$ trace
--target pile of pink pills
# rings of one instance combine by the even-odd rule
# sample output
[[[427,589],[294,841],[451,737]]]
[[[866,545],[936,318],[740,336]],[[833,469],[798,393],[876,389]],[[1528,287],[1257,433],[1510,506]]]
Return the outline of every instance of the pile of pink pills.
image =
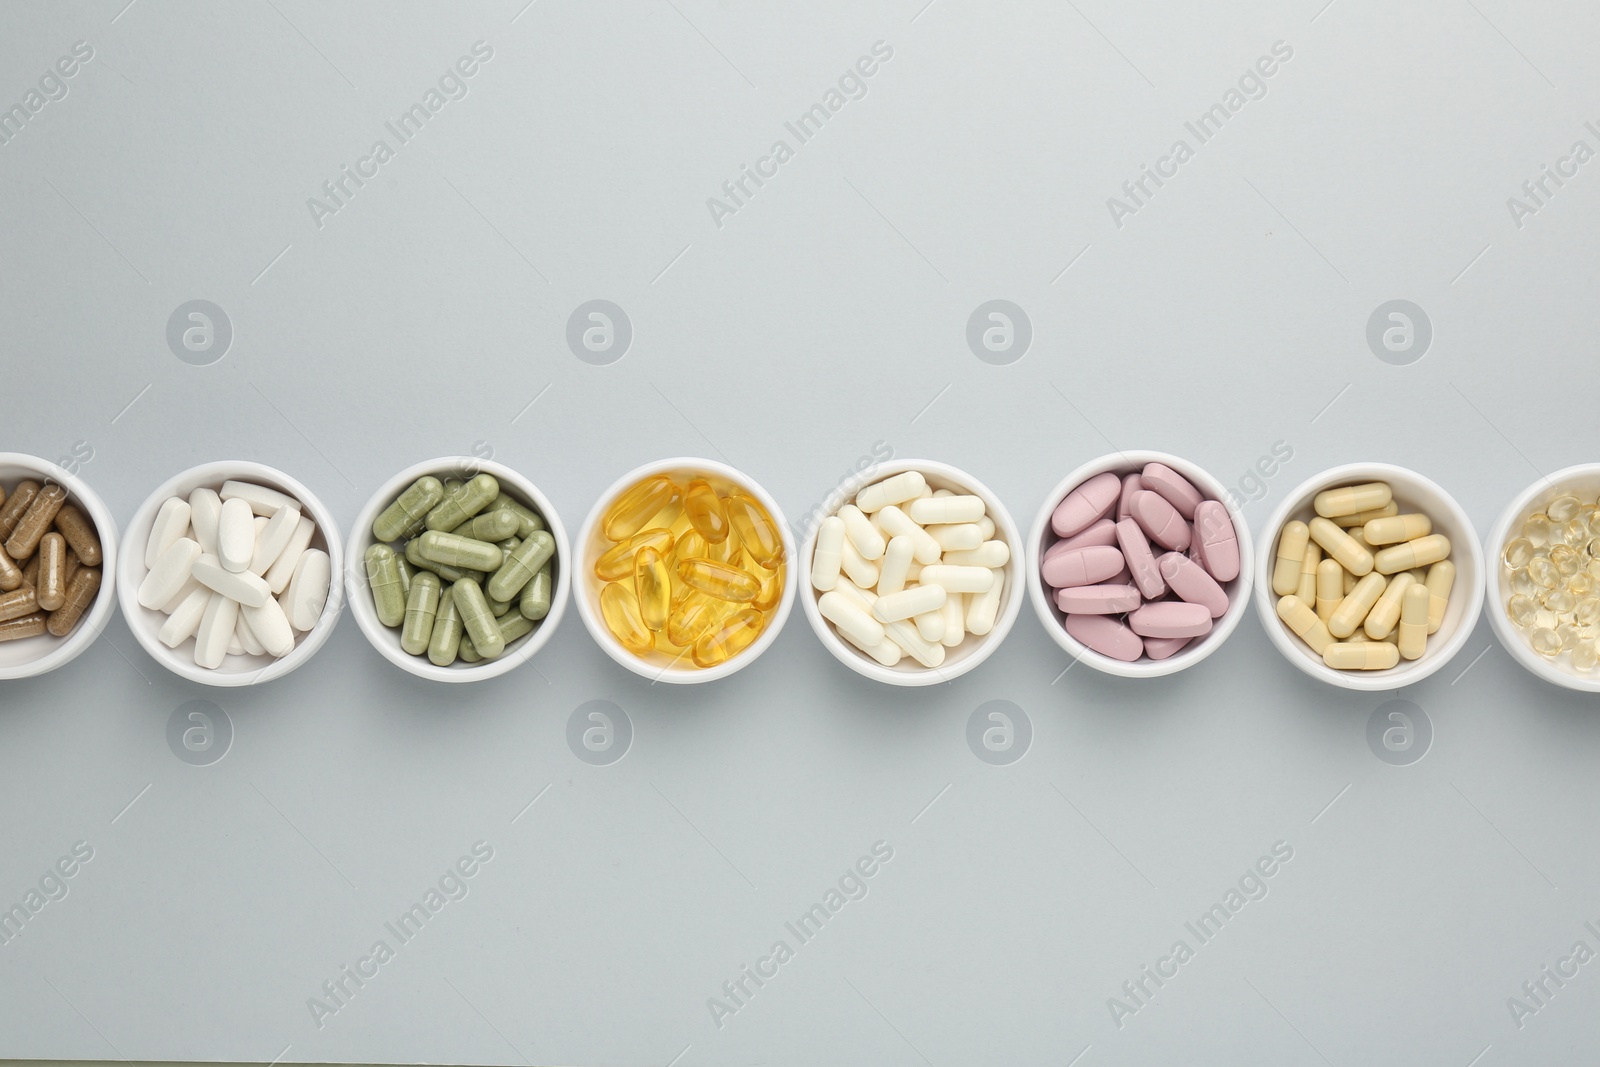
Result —
[[[1153,461],[1136,472],[1103,472],[1074,487],[1053,511],[1050,526],[1057,539],[1044,550],[1039,567],[1070,636],[1094,651],[1118,661],[1165,660],[1210,632],[1215,621],[1228,611],[1230,599],[1226,585],[1240,578],[1240,553],[1236,530],[1225,503],[1208,498],[1177,470]]]

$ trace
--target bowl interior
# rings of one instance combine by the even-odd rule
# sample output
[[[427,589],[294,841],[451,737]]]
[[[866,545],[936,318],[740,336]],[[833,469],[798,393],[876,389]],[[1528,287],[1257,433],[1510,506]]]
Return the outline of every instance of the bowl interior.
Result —
[[[179,674],[221,686],[255,684],[288,674],[319,647],[342,607],[339,578],[343,550],[331,514],[307,488],[283,473],[262,465],[227,461],[202,465],[174,477],[150,495],[130,522],[121,557],[124,569],[119,579],[126,589],[122,597],[124,615],[138,640],[150,655]],[[168,616],[138,603],[137,590],[149,571],[144,558],[155,515],[166,500],[175,496],[185,498],[196,488],[219,490],[227,480],[246,481],[282,492],[300,502],[302,513],[312,519],[316,527],[308,547],[328,553],[333,570],[327,602],[313,630],[296,634],[296,648],[282,659],[265,654],[229,654],[216,669],[201,668],[194,662],[195,638],[190,638],[170,649],[157,637]]]
[[[1494,626],[1511,654],[1537,673],[1570,688],[1600,692],[1600,668],[1583,673],[1573,667],[1570,653],[1565,651],[1553,658],[1547,658],[1532,650],[1527,632],[1516,626],[1505,613],[1505,604],[1511,594],[1510,573],[1501,562],[1504,545],[1519,535],[1523,523],[1529,516],[1544,509],[1550,500],[1569,492],[1591,505],[1600,494],[1600,466],[1590,465],[1561,471],[1535,483],[1510,504],[1492,532],[1485,559],[1491,603],[1487,605]]]
[[[394,475],[371,497],[358,516],[350,536],[347,563],[351,608],[361,630],[378,651],[391,661],[419,676],[451,681],[485,678],[504,673],[527,659],[545,643],[559,621],[566,601],[569,572],[566,556],[569,550],[565,533],[551,503],[523,476],[503,464],[464,457],[427,460]],[[363,559],[366,549],[374,543],[372,524],[380,513],[402,492],[419,478],[429,474],[443,481],[450,478],[467,479],[481,472],[494,475],[502,492],[541,514],[557,545],[552,561],[552,598],[549,613],[526,634],[507,645],[497,658],[470,664],[459,658],[447,667],[436,666],[425,655],[414,656],[401,649],[401,628],[384,626],[378,619],[368,586]]]
[[[94,523],[104,551],[103,581],[95,600],[73,631],[63,639],[47,634],[0,643],[0,672],[19,677],[50,670],[68,661],[97,637],[115,600],[117,533],[102,502],[92,496],[78,479],[43,461],[28,462],[26,458],[14,456],[0,459],[0,483],[9,495],[18,482],[29,478],[43,483],[48,480],[64,485],[69,491],[68,502],[76,506]]]
[[[1426,478],[1401,468],[1384,465],[1354,465],[1323,473],[1305,484],[1281,505],[1264,537],[1256,574],[1260,614],[1275,642],[1295,664],[1317,677],[1351,689],[1385,690],[1416,682],[1436,671],[1458,651],[1474,626],[1482,604],[1482,551],[1469,519],[1454,498]],[[1342,671],[1331,668],[1279,619],[1276,613],[1277,596],[1271,590],[1271,569],[1274,565],[1278,538],[1283,525],[1296,518],[1306,522],[1315,515],[1312,500],[1323,489],[1382,480],[1390,485],[1400,513],[1421,512],[1432,520],[1433,532],[1445,534],[1451,542],[1450,560],[1458,570],[1440,630],[1428,637],[1427,651],[1416,661],[1401,660],[1396,667],[1374,671]]]
[[[734,469],[702,461],[671,461],[644,466],[628,474],[596,504],[579,538],[578,553],[580,564],[576,586],[586,622],[597,640],[615,660],[641,674],[662,681],[701,682],[723,677],[757,657],[770,645],[785,622],[792,603],[797,554],[791,530],[780,510],[764,489]],[[704,669],[658,650],[640,658],[616,641],[603,622],[599,606],[600,592],[606,584],[593,573],[596,559],[616,543],[605,538],[600,519],[621,494],[639,481],[661,474],[667,475],[681,485],[694,478],[705,478],[721,495],[735,487],[760,502],[768,512],[783,539],[785,550],[784,590],[777,606],[769,612],[765,627],[754,643],[725,663]]]
[[[878,465],[843,486],[840,507],[853,501],[858,490],[908,470],[920,470],[933,490],[947,489],[956,494],[979,496],[985,501],[986,513],[995,523],[994,539],[1006,542],[1011,555],[1003,570],[1004,586],[994,628],[984,636],[968,635],[959,645],[945,650],[945,658],[938,668],[927,668],[908,655],[892,666],[884,666],[838,635],[832,624],[822,618],[817,604],[822,594],[810,583],[810,558],[815,549],[816,527],[809,534],[803,554],[803,565],[797,578],[806,598],[807,614],[822,640],[836,656],[856,666],[864,674],[893,681],[897,678],[940,681],[963,674],[989,655],[996,643],[1004,638],[1020,607],[1025,585],[1020,581],[1025,554],[1022,539],[1007,509],[989,489],[955,468],[926,461],[900,461]]]
[[[1163,453],[1130,451],[1098,459],[1070,475],[1059,492],[1053,493],[1043,506],[1033,532],[1032,569],[1027,577],[1037,588],[1036,607],[1048,615],[1051,635],[1067,651],[1102,671],[1127,677],[1158,676],[1180,671],[1207,657],[1232,633],[1248,606],[1254,571],[1253,544],[1248,526],[1239,512],[1228,501],[1225,487],[1206,471],[1185,459]],[[1188,479],[1206,498],[1223,503],[1233,523],[1240,554],[1240,573],[1232,582],[1222,583],[1230,604],[1222,617],[1215,620],[1211,631],[1165,660],[1140,659],[1129,663],[1103,655],[1077,641],[1065,629],[1066,614],[1057,607],[1052,588],[1044,584],[1037,567],[1047,549],[1058,541],[1048,519],[1067,494],[1087,480],[1109,470],[1120,477],[1140,471],[1151,462],[1164,463]]]

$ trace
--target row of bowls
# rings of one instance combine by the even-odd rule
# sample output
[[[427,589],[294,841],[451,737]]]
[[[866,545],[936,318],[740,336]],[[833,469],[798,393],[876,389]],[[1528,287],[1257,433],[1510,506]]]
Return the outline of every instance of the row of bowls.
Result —
[[[1497,558],[1511,531],[1554,491],[1600,493],[1600,465],[1573,467],[1539,480],[1510,503],[1489,534],[1490,566],[1465,510],[1430,479],[1402,467],[1373,463],[1338,466],[1309,479],[1286,497],[1263,527],[1272,536],[1326,487],[1378,480],[1389,482],[1403,510],[1422,510],[1456,547],[1457,580],[1444,621],[1423,657],[1383,671],[1351,672],[1330,669],[1280,622],[1270,585],[1273,552],[1255,553],[1249,528],[1225,487],[1203,469],[1179,457],[1152,451],[1110,454],[1074,470],[1048,495],[1025,541],[998,496],[968,474],[942,463],[917,460],[889,462],[868,468],[830,493],[829,512],[867,485],[905,470],[920,470],[932,486],[981,497],[996,525],[996,537],[1013,547],[999,614],[992,632],[951,649],[941,667],[927,670],[908,660],[890,668],[877,663],[840,638],[820,613],[808,578],[819,513],[799,547],[775,500],[743,473],[710,460],[679,458],[651,463],[626,474],[601,496],[578,533],[576,558],[552,503],[532,482],[500,463],[463,457],[431,460],[401,471],[379,488],[357,517],[348,543],[340,544],[333,515],[307,487],[275,468],[244,461],[211,462],[183,472],[157,488],[135,514],[119,550],[115,523],[104,503],[80,478],[37,457],[0,452],[0,485],[28,477],[54,480],[67,488],[97,526],[106,554],[102,591],[76,631],[61,640],[0,643],[0,679],[42,674],[70,661],[96,639],[109,620],[114,595],[140,644],[165,667],[192,681],[225,686],[260,684],[290,673],[325,644],[347,599],[365,636],[386,659],[420,677],[451,682],[493,678],[527,661],[550,639],[561,619],[576,576],[578,612],[597,643],[619,664],[657,682],[713,682],[745,666],[769,647],[786,620],[799,584],[806,616],[823,644],[845,665],[867,677],[890,684],[921,685],[951,680],[982,663],[1011,629],[1026,591],[1049,635],[1071,656],[1107,673],[1130,677],[1158,676],[1185,669],[1210,655],[1237,628],[1254,588],[1257,608],[1269,637],[1290,663],[1316,679],[1359,691],[1389,690],[1415,683],[1442,668],[1465,644],[1481,612],[1486,591],[1501,605],[1508,590]],[[1050,515],[1070,490],[1102,472],[1134,472],[1152,461],[1167,464],[1230,510],[1240,546],[1241,576],[1230,585],[1228,609],[1208,635],[1167,660],[1123,662],[1104,657],[1073,639],[1039,574],[1039,561],[1050,539]],[[764,632],[750,648],[720,666],[700,670],[638,658],[612,637],[600,616],[592,560],[609,545],[599,529],[604,511],[619,493],[639,480],[662,472],[682,479],[698,473],[715,474],[746,487],[778,522],[790,566],[783,596]],[[400,649],[398,632],[379,623],[359,562],[370,543],[375,515],[418,477],[464,472],[492,473],[506,491],[543,514],[557,543],[556,579],[550,613],[536,630],[496,660],[440,667]],[[164,617],[136,602],[150,526],[163,500],[229,479],[253,481],[296,497],[318,527],[314,546],[329,553],[335,580],[321,618],[290,655],[276,660],[234,656],[218,670],[199,669],[185,652],[168,648],[155,637]],[[1574,689],[1600,693],[1600,679],[1537,655],[1500,609],[1490,614],[1495,633],[1516,660],[1543,678]]]

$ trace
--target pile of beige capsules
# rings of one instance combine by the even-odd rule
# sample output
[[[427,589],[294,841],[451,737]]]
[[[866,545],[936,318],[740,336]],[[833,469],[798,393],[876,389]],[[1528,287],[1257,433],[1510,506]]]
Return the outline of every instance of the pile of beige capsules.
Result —
[[[75,627],[100,590],[103,552],[94,524],[78,508],[68,502],[68,493],[62,486],[25,479],[8,493],[0,488],[0,642],[48,634],[65,638]]]

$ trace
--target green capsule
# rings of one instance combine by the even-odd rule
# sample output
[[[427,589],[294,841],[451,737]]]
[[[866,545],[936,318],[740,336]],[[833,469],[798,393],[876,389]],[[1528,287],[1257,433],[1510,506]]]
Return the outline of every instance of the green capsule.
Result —
[[[452,593],[465,630],[478,654],[484,658],[491,659],[503,652],[504,642],[500,635],[497,622],[489,607],[482,590],[475,580],[463,579],[452,584]]]
[[[438,478],[424,475],[405,490],[374,520],[372,531],[375,539],[388,543],[409,535],[409,531],[421,529],[427,515],[444,498],[444,487]]]
[[[428,649],[440,599],[441,583],[437,576],[423,570],[413,579],[409,596],[407,600],[401,637],[401,648],[410,655],[421,655]]]
[[[396,560],[400,572],[402,591],[408,597],[415,572],[414,566],[402,555],[397,555]]]
[[[518,517],[519,525],[516,533],[518,537],[525,539],[532,533],[546,528],[544,521],[539,513],[501,491],[489,507],[495,510],[509,510]]]
[[[505,559],[490,579],[487,588],[489,596],[498,599],[513,599],[553,555],[555,548],[554,539],[547,531],[536,531],[528,536],[509,557]]]
[[[384,626],[393,627],[400,625],[405,615],[406,598],[401,588],[401,581],[396,554],[387,544],[377,543],[368,547],[364,554],[364,559],[369,585],[372,591],[375,607],[380,621]]]
[[[422,557],[433,562],[460,568],[489,572],[498,570],[503,563],[503,552],[493,544],[453,533],[429,530],[416,539]]]
[[[535,621],[545,618],[551,607],[553,577],[551,562],[547,561],[523,589],[519,604],[519,611],[525,618]]]
[[[447,493],[443,500],[427,513],[425,525],[429,531],[450,531],[461,525],[485,509],[495,498],[499,491],[497,479],[487,474],[479,474],[453,492]]]
[[[508,553],[514,550],[517,546],[521,544],[522,539],[516,536],[512,536],[496,542],[496,546],[502,549],[503,553]]]
[[[461,619],[452,593],[446,592],[440,598],[427,651],[429,660],[434,664],[442,667],[451,665],[457,658],[463,641]]]
[[[493,615],[498,619],[507,614],[510,611],[513,601],[501,601],[490,599],[487,601]]]
[[[431,572],[439,576],[444,583],[452,583],[464,577],[469,577],[482,581],[483,577],[481,572],[464,568],[443,564],[427,559],[421,552],[420,539],[412,539],[406,546],[405,557],[415,568]]]
[[[478,540],[492,543],[500,541],[516,534],[520,524],[519,518],[507,509],[498,509],[491,507],[450,532]]]
[[[459,478],[452,477],[444,480],[443,485],[444,491],[447,496],[457,491],[464,485],[464,481]]]
[[[506,646],[532,631],[534,627],[533,621],[527,619],[518,612],[511,612],[497,620],[501,638]]]
[[[483,658],[476,650],[469,636],[462,635],[459,641],[458,650],[459,658],[464,662],[470,664],[480,662]]]

